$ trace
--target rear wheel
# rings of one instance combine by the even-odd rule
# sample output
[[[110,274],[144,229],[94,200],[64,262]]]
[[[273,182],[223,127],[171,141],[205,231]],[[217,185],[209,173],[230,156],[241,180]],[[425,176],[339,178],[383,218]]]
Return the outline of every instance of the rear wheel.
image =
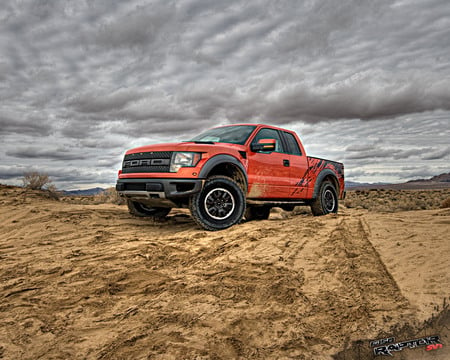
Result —
[[[271,207],[269,206],[248,206],[245,212],[245,217],[247,221],[256,220],[264,220],[269,218],[270,214]]]
[[[141,203],[129,200],[127,200],[127,204],[128,206],[129,212],[133,215],[141,217],[145,217],[164,218],[171,210],[171,208],[153,207],[149,207]]]
[[[336,189],[333,184],[329,181],[325,181],[321,184],[317,198],[312,201],[311,205],[311,209],[312,213],[316,216],[325,215],[331,213],[337,213],[338,209],[338,198]]]
[[[195,221],[204,229],[213,231],[227,228],[241,221],[245,210],[245,196],[243,191],[233,179],[223,176],[213,176],[207,180],[201,192],[192,196],[189,206],[192,215]]]

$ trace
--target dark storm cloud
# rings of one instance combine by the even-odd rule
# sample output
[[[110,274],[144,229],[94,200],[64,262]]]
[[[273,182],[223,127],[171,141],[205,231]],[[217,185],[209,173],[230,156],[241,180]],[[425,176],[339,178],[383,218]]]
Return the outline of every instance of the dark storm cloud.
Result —
[[[169,25],[176,12],[175,3],[169,0],[164,2],[155,2],[145,5],[137,5],[131,10],[101,24],[94,39],[95,43],[102,46],[111,47],[133,47],[135,48],[146,47],[162,39],[160,38]]]
[[[87,154],[76,153],[71,150],[67,149],[59,148],[49,148],[43,149],[39,147],[19,147],[19,148],[6,152],[6,155],[17,158],[32,159],[42,159],[65,160],[76,160],[85,159],[87,156]]]
[[[127,135],[131,137],[135,136],[150,137],[152,136],[165,137],[165,141],[175,141],[174,139],[178,138],[181,140],[187,140],[199,133],[204,129],[205,129],[215,125],[209,120],[200,121],[200,120],[195,121],[196,126],[193,129],[192,122],[186,121],[182,119],[178,120],[172,117],[170,121],[166,121],[163,119],[134,121],[133,123],[129,123],[126,127],[119,127],[112,130],[114,133]]]
[[[346,147],[345,150],[347,152],[366,152],[370,151],[375,150],[376,146],[372,144],[367,144],[363,145],[359,144],[353,144],[351,145]]]
[[[0,114],[0,134],[4,135],[11,134],[19,133],[31,135],[48,135],[51,131],[51,124],[47,120],[42,118],[43,117],[33,115],[20,113],[19,111],[7,111],[7,110]]]
[[[407,159],[411,157],[416,157],[421,156],[433,150],[432,148],[421,148],[405,150],[400,149],[388,148],[374,147],[364,148],[360,148],[363,150],[354,150],[358,148],[358,147],[351,149],[347,148],[347,159],[365,159],[382,158],[403,159]]]
[[[385,73],[386,79],[382,79],[376,74],[366,74],[355,81],[346,81],[342,83],[331,83],[324,86],[309,88],[303,85],[282,92],[274,99],[268,103],[267,118],[275,117],[289,121],[294,121],[299,118],[309,121],[315,122],[326,119],[360,119],[367,120],[397,117],[403,115],[435,110],[450,110],[450,94],[447,89],[450,88],[450,80],[442,80],[438,78],[410,79],[414,76],[401,78],[397,75]]]
[[[424,160],[438,160],[446,158],[450,158],[450,147],[448,147],[441,150],[434,151],[428,154],[423,154],[425,155],[421,158]]]
[[[97,89],[94,91],[90,91],[82,94],[78,94],[68,100],[67,104],[74,107],[78,111],[84,113],[88,113],[109,112],[114,110],[121,109],[131,102],[137,101],[145,95],[134,89],[118,89],[112,92],[108,89]]]
[[[60,132],[62,136],[66,138],[79,139],[85,139],[90,137],[94,135],[100,136],[100,134],[96,131],[97,127],[96,123],[90,119],[87,121],[81,117],[81,119],[75,119],[62,125]]]
[[[0,165],[0,179],[4,179],[7,180],[12,179],[16,179],[22,177],[27,170],[29,172],[28,167],[22,166],[8,166]]]
[[[402,165],[412,159],[417,162],[430,163],[437,169],[449,159],[448,145],[450,109],[450,36],[450,4],[447,0],[361,1],[349,0],[275,1],[142,0],[57,1],[5,0],[0,8],[0,131],[5,166],[28,168],[39,160],[47,161],[45,169],[56,176],[62,170],[61,183],[70,182],[70,175],[61,164],[70,161],[74,169],[84,169],[73,173],[72,181],[100,182],[115,177],[116,165],[126,148],[161,141],[183,140],[209,127],[238,122],[263,122],[294,128],[303,136],[306,144],[315,154],[347,161],[350,176],[383,176],[394,176],[395,171],[383,165],[384,160]],[[351,172],[351,166],[364,167],[358,172]],[[83,160],[87,153],[92,161],[87,165]],[[380,170],[368,169],[364,164],[370,164]],[[113,169],[107,174],[109,164]]]
[[[399,151],[395,153],[394,152],[393,159],[397,160],[402,159],[408,159],[411,157],[418,157],[424,154],[425,153],[432,151],[432,148],[417,148],[419,149],[403,150]]]
[[[196,114],[190,114],[189,109],[184,109],[180,107],[176,103],[172,103],[172,100],[160,98],[158,102],[150,101],[143,101],[134,105],[123,111],[119,114],[129,119],[128,123],[132,125],[134,123],[138,124],[144,121],[153,122],[160,122],[175,123],[181,120],[190,120]]]
[[[108,138],[101,138],[100,136],[97,138],[93,138],[81,139],[79,143],[79,144],[81,148],[90,149],[98,148],[99,149],[120,149],[125,147],[126,143],[122,140],[116,139],[112,137],[109,136]],[[118,126],[120,126],[119,123]]]

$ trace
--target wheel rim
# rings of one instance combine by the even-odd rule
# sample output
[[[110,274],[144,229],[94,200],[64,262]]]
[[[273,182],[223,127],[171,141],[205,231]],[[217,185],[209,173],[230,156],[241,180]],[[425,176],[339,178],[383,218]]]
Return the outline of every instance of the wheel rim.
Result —
[[[332,212],[335,210],[335,206],[336,202],[334,194],[331,189],[328,189],[324,192],[323,197],[323,202],[326,212]]]
[[[233,196],[229,190],[222,188],[215,188],[209,192],[205,197],[204,203],[204,207],[207,214],[212,218],[216,220],[223,220],[227,218],[232,214],[235,207],[235,201]]]

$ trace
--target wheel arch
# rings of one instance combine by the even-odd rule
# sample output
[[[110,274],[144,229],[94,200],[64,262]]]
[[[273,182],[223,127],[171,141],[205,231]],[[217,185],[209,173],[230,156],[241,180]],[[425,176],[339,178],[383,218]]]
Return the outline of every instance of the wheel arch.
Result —
[[[313,199],[317,198],[318,195],[320,190],[321,184],[325,181],[330,181],[334,186],[337,194],[339,197],[340,185],[339,187],[339,182],[334,172],[330,169],[324,169],[318,175],[316,180],[312,197]]]
[[[217,175],[227,176],[235,180],[245,193],[247,192],[248,182],[246,171],[244,167],[240,161],[233,156],[229,155],[221,154],[223,155],[217,155],[211,158],[205,163],[200,172],[199,177],[202,178],[206,178]]]

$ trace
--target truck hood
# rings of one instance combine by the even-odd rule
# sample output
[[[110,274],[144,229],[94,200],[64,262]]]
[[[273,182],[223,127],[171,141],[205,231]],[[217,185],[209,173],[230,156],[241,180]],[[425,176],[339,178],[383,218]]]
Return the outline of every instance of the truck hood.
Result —
[[[130,154],[143,152],[176,151],[182,151],[201,152],[205,153],[211,151],[213,147],[214,153],[223,152],[221,151],[228,152],[231,150],[238,151],[244,151],[247,149],[244,145],[224,143],[210,143],[182,142],[177,143],[168,143],[149,145],[144,146],[131,149],[126,152],[126,155]]]

